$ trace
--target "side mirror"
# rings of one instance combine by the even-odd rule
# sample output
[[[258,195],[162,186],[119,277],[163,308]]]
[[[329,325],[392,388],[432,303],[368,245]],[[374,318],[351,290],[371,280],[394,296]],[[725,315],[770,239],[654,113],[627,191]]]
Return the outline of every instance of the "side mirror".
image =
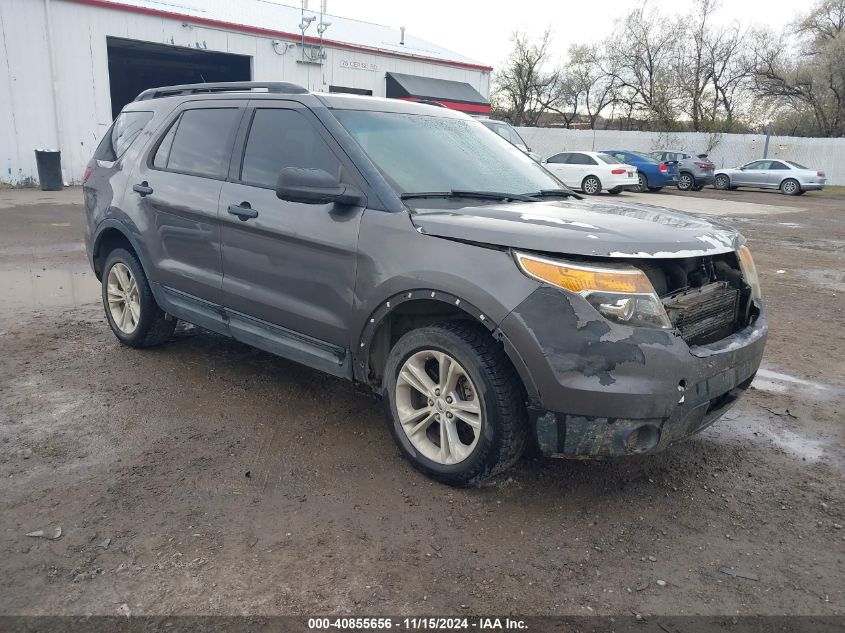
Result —
[[[276,194],[279,199],[306,204],[322,204],[361,205],[365,203],[365,195],[353,187],[341,183],[327,172],[319,169],[287,167],[282,169],[277,180],[276,189]]]

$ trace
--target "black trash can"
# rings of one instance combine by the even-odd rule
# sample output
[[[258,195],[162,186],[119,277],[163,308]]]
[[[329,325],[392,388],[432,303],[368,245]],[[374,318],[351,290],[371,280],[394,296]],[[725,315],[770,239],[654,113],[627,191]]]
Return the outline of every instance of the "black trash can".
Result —
[[[40,186],[41,191],[58,191],[63,189],[63,183],[61,167],[61,152],[58,150],[35,150],[36,160]]]

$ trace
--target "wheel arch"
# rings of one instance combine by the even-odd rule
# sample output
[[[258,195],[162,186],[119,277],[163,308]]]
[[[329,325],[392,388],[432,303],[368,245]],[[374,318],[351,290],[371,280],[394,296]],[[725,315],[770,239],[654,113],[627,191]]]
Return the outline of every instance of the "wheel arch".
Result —
[[[113,220],[105,220],[97,227],[97,231],[92,241],[91,256],[91,263],[97,279],[101,281],[105,261],[109,252],[118,247],[128,247],[139,259],[146,275],[149,279],[149,268],[147,264],[145,255],[133,237],[131,231],[119,221]]]
[[[383,367],[393,345],[402,335],[415,328],[445,320],[462,320],[471,322],[485,329],[493,339],[502,344],[506,354],[521,380],[530,401],[539,401],[537,388],[522,357],[493,320],[471,303],[453,294],[433,289],[421,288],[398,293],[383,301],[370,313],[357,341],[353,341],[353,370],[356,381],[369,385],[376,393],[380,392],[383,379]]]

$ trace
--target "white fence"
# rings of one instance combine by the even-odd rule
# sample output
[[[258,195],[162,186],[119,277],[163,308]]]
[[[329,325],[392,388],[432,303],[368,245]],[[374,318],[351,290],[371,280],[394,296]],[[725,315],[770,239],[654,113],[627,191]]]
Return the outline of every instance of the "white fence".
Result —
[[[743,134],[672,133],[603,130],[575,130],[555,128],[518,128],[520,134],[532,150],[545,158],[555,153],[572,150],[629,150],[646,152],[658,149],[672,149],[685,150],[695,154],[706,152],[717,167],[734,167],[762,157],[765,144],[765,135]],[[830,185],[845,185],[845,138],[816,138],[772,136],[769,143],[768,157],[792,160],[811,168],[824,171]]]

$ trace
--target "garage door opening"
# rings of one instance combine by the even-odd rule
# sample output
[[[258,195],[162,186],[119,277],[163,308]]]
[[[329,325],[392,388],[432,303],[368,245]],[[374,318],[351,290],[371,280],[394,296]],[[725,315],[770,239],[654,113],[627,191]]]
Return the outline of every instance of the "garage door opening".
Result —
[[[107,37],[107,46],[110,88],[113,119],[117,116],[125,104],[131,102],[142,91],[152,87],[201,82],[249,81],[252,77],[251,66],[251,57],[247,56],[181,47],[156,44],[126,39]]]

